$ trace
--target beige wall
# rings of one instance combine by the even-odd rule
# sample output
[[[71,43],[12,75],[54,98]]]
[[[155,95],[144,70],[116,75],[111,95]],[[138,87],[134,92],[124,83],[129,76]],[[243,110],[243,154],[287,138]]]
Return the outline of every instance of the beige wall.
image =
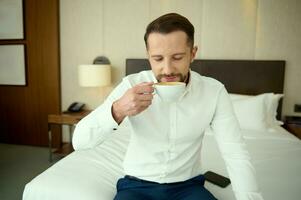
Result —
[[[64,111],[72,101],[81,101],[87,103],[89,108],[94,108],[102,102],[104,98],[125,74],[125,58],[142,58],[146,56],[144,45],[143,36],[146,25],[153,19],[167,12],[177,12],[189,18],[196,28],[196,43],[199,47],[198,58],[225,59],[283,59],[287,61],[285,83],[283,114],[295,114],[292,107],[296,103],[301,103],[301,39],[301,2],[297,0],[189,0],[60,0],[61,69],[62,93],[62,104]],[[94,58],[103,54],[109,58],[113,66],[113,86],[104,88],[82,88],[78,86],[77,77],[77,65],[92,63]]]
[[[301,104],[301,0],[261,0],[258,8],[257,21],[256,38],[255,59],[279,59],[286,60],[286,64],[284,92],[285,95],[284,100],[284,106],[283,110],[284,114],[290,114],[301,115],[298,113],[294,113],[294,104],[298,103]]]

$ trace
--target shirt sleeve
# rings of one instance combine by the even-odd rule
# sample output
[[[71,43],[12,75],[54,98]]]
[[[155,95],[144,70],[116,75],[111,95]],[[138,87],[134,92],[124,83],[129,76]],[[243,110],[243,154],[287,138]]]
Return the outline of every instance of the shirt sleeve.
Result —
[[[73,136],[72,140],[72,144],[75,150],[93,148],[103,142],[107,137],[111,135],[112,132],[118,128],[118,125],[114,119],[112,115],[112,106],[113,102],[120,98],[126,91],[129,87],[129,86],[124,79],[111,93],[102,105],[101,105],[81,120],[79,122],[76,126]]]
[[[219,94],[216,108],[214,116],[211,125],[219,148],[226,165],[231,181],[232,187],[237,200],[263,200],[263,198],[259,191],[259,189],[256,181],[256,177],[255,170],[251,162],[250,156],[243,138],[241,132],[239,125],[234,113],[232,105],[230,100],[229,95],[223,86]]]

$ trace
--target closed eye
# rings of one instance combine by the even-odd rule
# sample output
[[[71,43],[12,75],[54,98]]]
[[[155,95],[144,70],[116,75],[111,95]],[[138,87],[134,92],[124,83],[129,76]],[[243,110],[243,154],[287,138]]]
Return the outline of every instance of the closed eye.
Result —
[[[158,62],[163,60],[163,58],[161,57],[157,57],[153,59]]]
[[[174,57],[174,60],[180,60],[184,57]]]

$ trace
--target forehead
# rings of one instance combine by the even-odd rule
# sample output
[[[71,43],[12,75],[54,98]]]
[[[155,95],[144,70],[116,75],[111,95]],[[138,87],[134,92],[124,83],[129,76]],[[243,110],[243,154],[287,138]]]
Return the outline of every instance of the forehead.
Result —
[[[185,32],[181,31],[176,31],[166,34],[154,32],[149,35],[148,40],[148,50],[151,54],[154,53],[164,53],[176,51],[186,51],[187,47],[189,50],[189,46],[187,40],[187,36]]]

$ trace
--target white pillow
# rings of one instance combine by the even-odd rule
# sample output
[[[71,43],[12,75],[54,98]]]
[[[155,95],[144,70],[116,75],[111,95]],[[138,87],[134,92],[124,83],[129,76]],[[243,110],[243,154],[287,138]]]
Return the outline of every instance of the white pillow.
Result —
[[[255,98],[255,100],[252,100],[250,110],[256,103],[254,102],[258,102],[256,104],[260,106],[255,110],[249,112],[255,114],[256,111],[259,116],[258,115],[257,118],[262,120],[262,116],[261,115],[258,111],[261,109],[263,109],[264,114],[262,114],[265,116],[264,123],[263,121],[261,122],[266,124],[257,125],[261,124],[259,122],[255,123],[258,124],[251,129],[257,129],[255,130],[261,129],[262,131],[264,127],[267,127],[272,128],[283,124],[283,122],[276,119],[277,114],[277,110],[279,102],[279,101],[283,96],[283,94],[266,93],[254,96],[248,95],[234,94],[230,94],[230,98],[234,106],[234,107],[238,107],[234,105],[238,103],[233,101],[241,100],[245,100],[245,101],[239,103],[242,104],[247,104],[248,102],[247,100]],[[237,115],[239,116],[236,117],[240,118],[240,117],[244,118],[244,116]],[[241,113],[240,110],[239,110],[235,112]],[[255,116],[251,116],[249,117],[256,118],[256,116]]]
[[[267,115],[266,100],[266,95],[259,95],[255,96],[242,98],[239,98],[235,100],[232,100],[233,105],[235,114],[242,129],[253,130],[263,131],[268,130],[269,126]]]
[[[247,98],[254,97],[254,95],[245,95],[239,94],[229,93],[230,98],[232,101],[235,100],[246,99]]]
[[[267,96],[266,102],[268,107],[268,121],[271,127],[272,126],[276,126],[283,125],[283,122],[278,120],[277,121],[276,115],[277,117],[277,111],[280,99],[285,95],[281,94],[268,93]]]

